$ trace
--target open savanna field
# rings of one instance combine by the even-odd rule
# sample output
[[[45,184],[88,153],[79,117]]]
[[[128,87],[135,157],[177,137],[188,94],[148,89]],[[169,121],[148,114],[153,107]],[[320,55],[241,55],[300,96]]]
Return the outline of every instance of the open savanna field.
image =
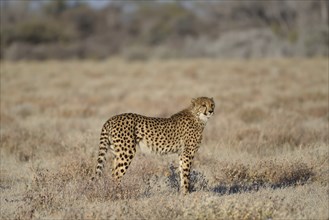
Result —
[[[132,62],[119,59],[100,61],[85,61],[1,62],[1,171],[0,175],[1,219],[329,219],[329,196],[328,67],[327,59],[308,59],[220,60],[215,59],[159,60]],[[121,189],[116,188],[110,174],[110,160],[106,165],[104,178],[97,182],[90,182],[96,163],[100,131],[103,124],[108,118],[119,113],[132,112],[149,116],[166,117],[188,106],[192,97],[212,96],[216,103],[215,115],[209,120],[205,130],[202,144],[195,158],[191,176],[191,194],[184,196],[179,194],[178,160],[176,155],[156,156],[138,152],[122,181]]]

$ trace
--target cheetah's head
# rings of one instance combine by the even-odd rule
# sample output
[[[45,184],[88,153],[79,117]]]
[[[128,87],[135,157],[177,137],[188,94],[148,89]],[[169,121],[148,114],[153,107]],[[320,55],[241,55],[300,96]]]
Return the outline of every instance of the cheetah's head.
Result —
[[[192,112],[197,115],[198,118],[205,123],[207,122],[210,117],[214,114],[215,104],[213,98],[203,97],[200,97],[192,99],[192,103],[191,108],[192,108]]]

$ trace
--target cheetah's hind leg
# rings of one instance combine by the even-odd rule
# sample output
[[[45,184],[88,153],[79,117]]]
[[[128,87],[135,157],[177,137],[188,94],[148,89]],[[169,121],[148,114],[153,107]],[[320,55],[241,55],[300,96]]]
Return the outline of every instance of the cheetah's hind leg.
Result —
[[[115,157],[113,163],[112,173],[112,177],[118,182],[119,182],[126,172],[131,162],[135,155],[136,151],[136,147],[132,138],[128,138],[128,140],[124,141],[124,147],[122,147],[122,143],[114,146],[115,150]]]

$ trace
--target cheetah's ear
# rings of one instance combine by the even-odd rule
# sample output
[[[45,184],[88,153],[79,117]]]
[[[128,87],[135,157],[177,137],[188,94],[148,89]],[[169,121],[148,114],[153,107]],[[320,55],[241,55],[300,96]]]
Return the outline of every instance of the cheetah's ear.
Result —
[[[194,107],[196,100],[196,98],[192,98],[191,102]]]
[[[213,97],[209,98],[213,101],[214,101]]]

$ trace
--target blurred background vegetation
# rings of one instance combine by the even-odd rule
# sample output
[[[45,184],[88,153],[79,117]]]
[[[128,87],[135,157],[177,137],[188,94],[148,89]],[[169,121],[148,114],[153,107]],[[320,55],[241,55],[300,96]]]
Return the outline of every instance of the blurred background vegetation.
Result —
[[[49,59],[103,59],[112,56],[120,56],[133,60],[145,60],[151,58],[181,58],[204,57],[239,58],[284,57],[301,57],[328,56],[329,39],[328,30],[328,10],[329,4],[327,0],[301,1],[294,0],[268,1],[219,1],[215,2],[195,1],[145,1],[141,2],[57,0],[42,1],[36,0],[0,1],[1,11],[1,59],[15,60],[28,59],[42,60]]]

